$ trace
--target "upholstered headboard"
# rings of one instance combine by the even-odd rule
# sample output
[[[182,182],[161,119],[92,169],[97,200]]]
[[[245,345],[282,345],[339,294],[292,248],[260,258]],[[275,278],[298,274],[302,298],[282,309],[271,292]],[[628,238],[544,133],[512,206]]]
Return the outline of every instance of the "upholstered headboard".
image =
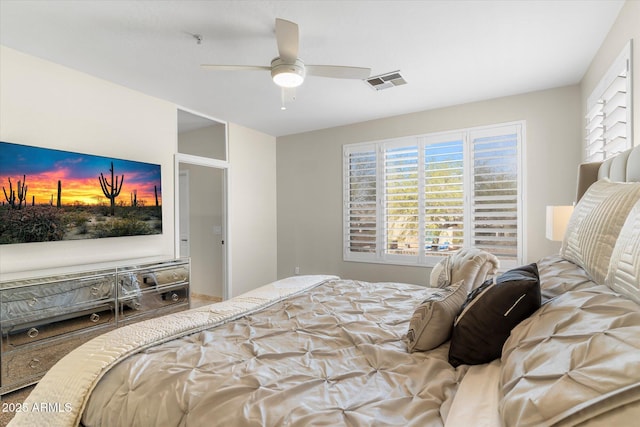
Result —
[[[579,166],[578,175],[578,181],[576,201],[579,201],[590,185],[599,179],[607,178],[615,182],[640,182],[640,145],[621,153],[603,162],[584,163]]]

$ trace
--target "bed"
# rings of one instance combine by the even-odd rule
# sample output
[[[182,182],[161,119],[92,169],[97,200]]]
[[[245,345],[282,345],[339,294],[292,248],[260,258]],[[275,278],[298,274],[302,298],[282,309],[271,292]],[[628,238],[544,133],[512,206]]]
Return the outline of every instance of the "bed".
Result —
[[[640,182],[640,158],[640,147],[599,165],[582,166],[578,190],[580,199],[571,218],[560,253],[508,272],[491,273],[486,260],[477,268],[485,280],[478,284],[454,277],[457,271],[448,258],[431,274],[431,287],[397,283],[368,283],[331,276],[297,276],[277,281],[224,302],[126,326],[95,338],[64,357],[37,385],[9,426],[194,425],[277,426],[338,425],[361,426],[451,426],[630,425],[640,417]]]

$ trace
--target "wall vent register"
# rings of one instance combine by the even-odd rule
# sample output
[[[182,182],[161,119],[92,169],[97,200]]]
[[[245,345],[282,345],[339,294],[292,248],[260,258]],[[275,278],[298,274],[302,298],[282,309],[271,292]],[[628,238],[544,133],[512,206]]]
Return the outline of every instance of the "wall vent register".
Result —
[[[373,89],[378,91],[398,86],[407,84],[407,82],[404,78],[400,73],[400,71],[395,71],[393,72],[387,73],[371,77],[366,80],[367,84]]]

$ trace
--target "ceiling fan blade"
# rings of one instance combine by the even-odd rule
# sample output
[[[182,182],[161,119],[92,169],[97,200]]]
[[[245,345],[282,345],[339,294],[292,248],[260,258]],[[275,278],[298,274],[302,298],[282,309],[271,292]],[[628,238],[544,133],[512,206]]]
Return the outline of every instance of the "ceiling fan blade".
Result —
[[[369,77],[371,72],[370,68],[343,66],[321,65],[305,65],[306,74],[311,75],[325,77],[345,79],[365,79]]]
[[[289,62],[293,62],[298,58],[299,42],[299,30],[297,24],[280,18],[276,18],[275,30],[279,55],[282,60]]]
[[[253,70],[267,70],[267,71],[271,70],[271,66],[263,66],[241,65],[222,65],[202,64],[201,67],[208,70],[229,71]]]

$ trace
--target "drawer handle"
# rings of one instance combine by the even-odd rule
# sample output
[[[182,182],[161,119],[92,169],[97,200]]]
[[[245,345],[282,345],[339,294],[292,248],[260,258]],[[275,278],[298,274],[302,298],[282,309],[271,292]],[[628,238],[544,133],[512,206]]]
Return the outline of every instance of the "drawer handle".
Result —
[[[93,286],[91,289],[91,295],[93,296],[97,296],[99,293],[99,288],[97,286]]]
[[[36,358],[33,358],[28,364],[28,366],[32,369],[37,369],[39,366],[41,362],[40,359]]]
[[[38,329],[34,328],[32,328],[28,330],[27,334],[30,338],[34,338],[38,336],[39,332]]]
[[[31,307],[35,306],[38,302],[37,298],[33,297],[32,299],[28,301],[28,305]]]
[[[171,300],[175,302],[179,301],[180,297],[177,293],[173,293],[171,296]]]
[[[100,315],[96,313],[93,313],[90,317],[90,321],[94,323],[97,323],[100,319]]]

